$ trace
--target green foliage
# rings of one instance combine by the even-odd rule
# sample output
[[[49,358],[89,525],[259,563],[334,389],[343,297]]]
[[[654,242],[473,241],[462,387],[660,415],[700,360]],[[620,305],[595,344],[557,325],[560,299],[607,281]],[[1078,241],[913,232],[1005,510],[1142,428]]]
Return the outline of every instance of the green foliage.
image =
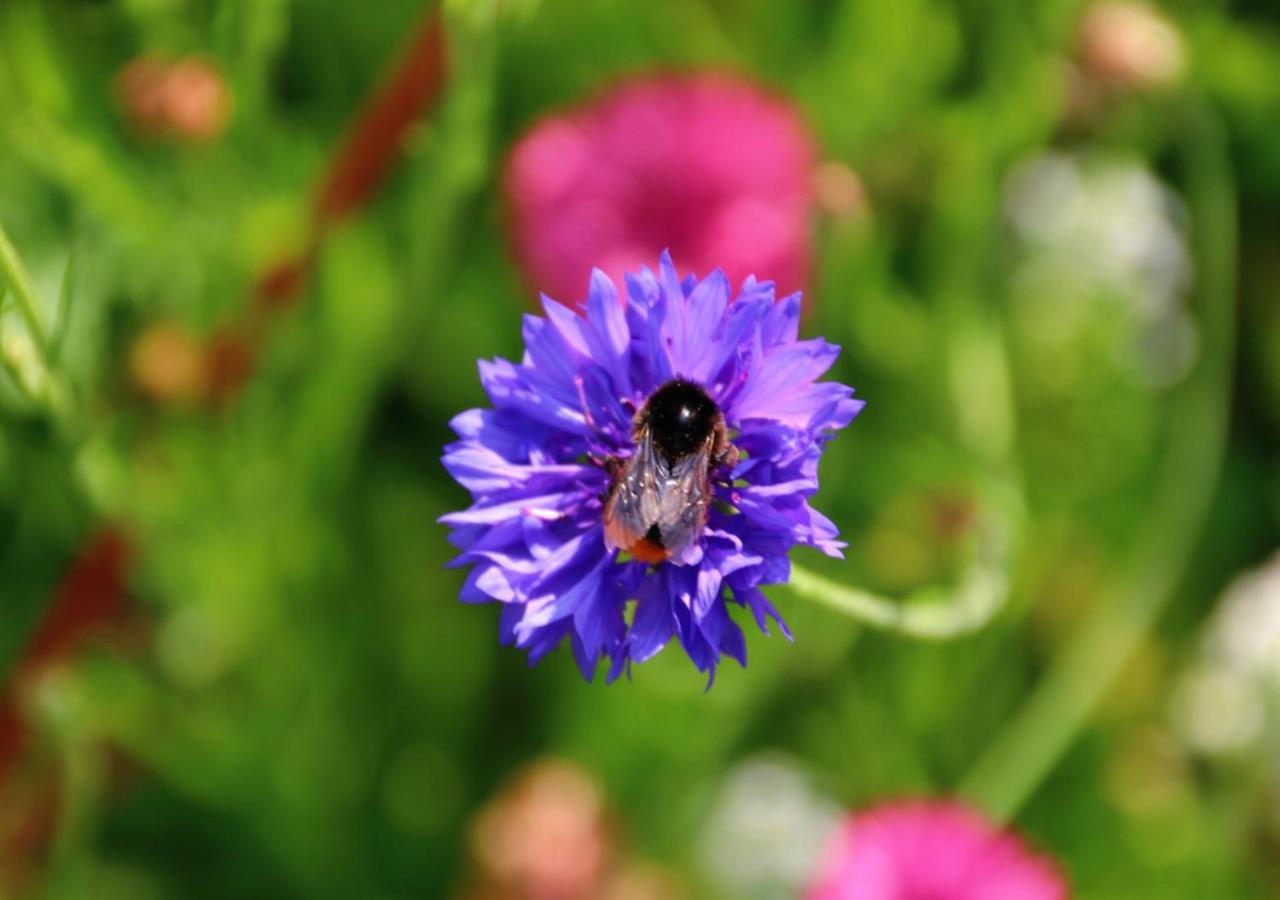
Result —
[[[54,897],[446,897],[466,880],[470,818],[523,763],[547,753],[575,760],[597,774],[635,852],[672,869],[696,897],[713,891],[694,849],[723,773],[759,750],[789,752],[842,804],[961,789],[1060,859],[1082,898],[1255,897],[1280,885],[1266,850],[1280,819],[1232,778],[1204,777],[1185,750],[1155,801],[1118,776],[1137,736],[1154,731],[1173,742],[1170,697],[1222,585],[1280,543],[1280,251],[1280,18],[1264,4],[1175,5],[1189,63],[1178,83],[1073,114],[1077,2],[560,0],[447,3],[451,74],[440,104],[410,135],[398,166],[369,204],[325,234],[296,305],[270,313],[249,379],[231,402],[156,402],[137,381],[136,339],[155,323],[178,323],[200,347],[243,319],[256,276],[306,248],[312,191],[359,104],[420,18],[419,4],[268,0],[11,0],[0,6],[0,513],[0,658],[13,670],[72,559],[101,522],[123,528],[137,552],[127,580],[133,608],[126,638],[95,642],[23,684],[18,702],[34,728],[13,781],[44,771],[64,792],[55,831],[26,886]],[[835,373],[870,404],[824,459],[819,503],[851,542],[847,562],[799,558],[819,573],[773,593],[796,638],[749,636],[750,668],[724,667],[710,693],[680,653],[666,652],[613,687],[583,684],[565,652],[528,671],[521,653],[496,646],[496,609],[462,606],[440,515],[466,502],[438,463],[450,416],[482,401],[474,360],[519,353],[519,317],[531,300],[507,253],[500,170],[508,146],[533,119],[638,69],[666,66],[741,69],[796,100],[829,158],[859,173],[869,208],[821,218],[809,330],[846,347]],[[1182,205],[1194,283],[1181,299],[1196,351],[1165,383],[1146,378],[1134,349],[1147,335],[1129,284],[1058,282],[1050,292],[1023,290],[1029,241],[1010,224],[1009,173],[1052,150],[1100,167],[1126,160],[1157,176]],[[202,145],[141,138],[119,111],[117,73],[139,54],[195,54],[217,63],[235,103],[227,133]],[[823,579],[913,599],[906,615],[928,619],[984,556],[993,520],[1008,600],[948,642],[873,630],[801,598]],[[1165,660],[1145,681],[1120,664],[1137,657]],[[116,755],[131,760],[123,786],[111,770]]]

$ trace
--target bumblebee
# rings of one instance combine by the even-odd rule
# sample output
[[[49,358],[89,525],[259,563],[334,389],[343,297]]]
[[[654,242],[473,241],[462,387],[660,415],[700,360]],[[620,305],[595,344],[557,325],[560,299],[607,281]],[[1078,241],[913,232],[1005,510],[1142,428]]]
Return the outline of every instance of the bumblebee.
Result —
[[[605,540],[608,547],[628,552],[638,561],[654,564],[677,555],[698,538],[706,522],[712,496],[711,472],[716,466],[734,464],[739,456],[731,443],[721,410],[700,385],[677,377],[655,390],[634,417],[632,435],[636,451],[628,458],[612,460],[609,465],[613,480],[604,505]]]

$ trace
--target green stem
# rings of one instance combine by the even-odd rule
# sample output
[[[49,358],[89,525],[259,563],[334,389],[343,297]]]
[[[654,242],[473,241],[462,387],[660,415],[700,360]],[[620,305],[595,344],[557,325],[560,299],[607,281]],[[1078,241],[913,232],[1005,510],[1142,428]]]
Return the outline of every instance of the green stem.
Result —
[[[948,303],[949,365],[947,375],[957,413],[960,444],[982,463],[984,474],[975,554],[959,584],[951,589],[930,585],[902,601],[892,600],[862,589],[837,583],[793,564],[789,586],[795,594],[876,628],[921,639],[944,640],[975,632],[992,620],[1008,600],[1013,535],[1023,517],[1024,506],[1014,445],[1015,421],[1012,381],[1001,335],[990,316],[974,315],[965,303]]]
[[[858,588],[839,584],[793,564],[790,585],[794,593],[874,627],[917,638],[938,640],[949,639],[973,632],[984,626],[1003,605],[1007,594],[1007,578],[1001,568],[976,565],[948,602],[939,602],[918,598],[898,602]]]
[[[69,383],[54,370],[51,358],[52,348],[41,315],[40,306],[26,269],[2,225],[0,223],[0,288],[7,287],[14,297],[26,326],[26,343],[16,334],[12,345],[7,339],[0,347],[0,362],[8,372],[15,386],[31,401],[48,412],[66,437],[77,438],[80,432],[77,422]]]
[[[31,337],[39,349],[42,359],[47,349],[46,335],[37,299],[28,274],[2,224],[0,224],[0,274],[13,294]]]
[[[1188,190],[1200,276],[1196,292],[1203,339],[1203,355],[1197,371],[1185,385],[1176,402],[1169,449],[1148,518],[1125,569],[1099,601],[1098,610],[1061,653],[1026,702],[961,783],[959,793],[975,801],[1001,821],[1012,817],[1062,756],[1109,685],[1166,606],[1177,587],[1203,527],[1212,499],[1226,442],[1234,337],[1235,194],[1220,125],[1209,110],[1196,106],[1187,117],[1184,148]]]
[[[1009,592],[1008,565],[1010,528],[993,522],[981,532],[976,555],[958,585],[950,591],[937,587],[924,588],[903,601],[892,600],[862,589],[841,584],[793,564],[788,584],[793,593],[876,628],[922,639],[945,640],[971,633],[983,627],[1003,608]]]

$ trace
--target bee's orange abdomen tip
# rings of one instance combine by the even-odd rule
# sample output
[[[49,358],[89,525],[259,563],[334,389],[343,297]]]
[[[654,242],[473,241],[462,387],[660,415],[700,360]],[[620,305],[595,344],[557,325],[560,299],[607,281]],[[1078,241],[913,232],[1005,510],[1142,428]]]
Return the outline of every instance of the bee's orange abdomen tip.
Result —
[[[663,562],[668,558],[669,554],[666,548],[645,538],[641,539],[631,546],[628,550],[636,560],[645,563],[654,564]]]

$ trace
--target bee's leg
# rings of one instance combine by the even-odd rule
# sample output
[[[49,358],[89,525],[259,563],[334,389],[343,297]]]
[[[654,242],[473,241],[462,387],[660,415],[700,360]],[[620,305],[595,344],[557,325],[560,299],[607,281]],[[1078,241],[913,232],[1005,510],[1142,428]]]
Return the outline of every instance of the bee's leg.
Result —
[[[718,473],[712,478],[716,483],[728,487],[732,487],[733,483],[732,471],[742,457],[737,448],[730,444],[726,444],[724,449],[714,456],[711,461],[713,469]]]
[[[627,462],[626,458],[617,456],[609,456],[604,458],[601,463],[602,466],[611,479],[615,481],[622,476]]]
[[[627,461],[626,457],[612,456],[591,457],[591,462],[603,469],[609,478],[609,484],[605,491],[598,496],[601,501],[607,501],[617,486],[625,472]]]
[[[627,458],[615,455],[606,455],[588,454],[584,457],[584,461],[595,467],[603,469],[611,478],[616,478],[624,472]]]

